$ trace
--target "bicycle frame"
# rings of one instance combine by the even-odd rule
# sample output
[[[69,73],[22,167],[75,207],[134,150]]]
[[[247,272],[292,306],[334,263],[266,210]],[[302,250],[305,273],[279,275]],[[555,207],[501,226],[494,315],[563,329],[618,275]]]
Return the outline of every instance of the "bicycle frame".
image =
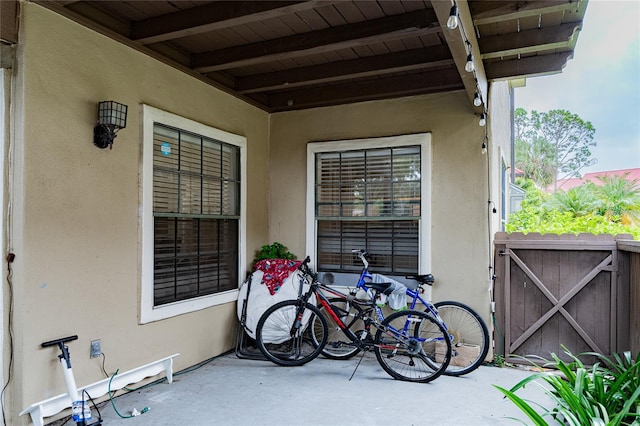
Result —
[[[410,297],[411,302],[408,308],[414,310],[418,304],[418,302],[422,303],[429,313],[448,330],[447,326],[438,314],[437,310],[431,301],[431,292],[429,287],[426,291],[422,286],[422,284],[418,284],[418,288],[414,290],[407,287],[406,290],[406,295]],[[364,264],[363,268],[358,279],[357,288],[368,292],[370,289],[367,285],[368,280],[373,279],[373,275],[368,270],[369,264],[362,252],[358,252],[358,256]],[[377,305],[374,305],[381,320],[385,318],[382,311]],[[425,291],[429,293],[427,300],[423,299],[420,295],[420,293]]]
[[[489,337],[487,329],[478,314],[465,305],[457,302],[441,302],[434,304],[431,297],[433,279],[432,275],[407,275],[406,278],[417,281],[416,289],[405,287],[403,296],[406,297],[407,307],[410,311],[423,312],[430,317],[432,321],[437,322],[444,333],[433,340],[442,344],[444,340],[450,340],[452,347],[452,356],[462,356],[448,373],[455,376],[465,374],[476,369],[487,355]],[[378,295],[387,294],[392,290],[397,291],[400,287],[376,279],[376,275],[369,272],[369,263],[366,257],[366,250],[352,250],[353,254],[357,256],[363,264],[356,287],[350,287],[346,311],[353,311],[348,304],[352,300],[360,306],[364,303],[368,303],[375,307],[377,318],[380,322],[384,321],[384,311],[377,304]],[[326,357],[338,359],[348,358],[338,353],[332,353],[328,351],[323,353]],[[367,291],[368,297],[366,302],[360,297],[356,300],[356,294]],[[477,357],[469,353],[470,347],[478,347]],[[356,321],[346,320],[352,327]],[[346,309],[341,305],[337,305],[339,311]],[[444,321],[446,317],[449,325]],[[444,310],[440,311],[442,305]]]
[[[307,256],[298,268],[297,274],[300,285],[295,299],[282,301],[268,308],[259,320],[256,332],[257,345],[266,358],[278,365],[291,366],[303,365],[323,353],[330,341],[330,351],[340,352],[335,358],[350,357],[361,351],[373,350],[380,366],[395,379],[426,383],[440,376],[447,369],[451,356],[451,346],[446,331],[434,317],[425,312],[416,310],[404,310],[385,317],[382,308],[372,300],[358,300],[352,288],[347,292],[332,288],[318,281],[318,276],[308,265],[311,259]],[[376,297],[389,291],[389,285],[384,283],[371,283],[371,290]],[[441,343],[445,344],[444,352]]]
[[[335,322],[344,334],[354,343],[362,347],[368,346],[352,331],[347,326],[337,314],[324,292],[327,292],[344,300],[357,303],[368,306],[361,318],[365,323],[365,327],[373,326],[397,338],[406,344],[410,340],[402,334],[407,332],[410,324],[407,320],[402,330],[387,326],[381,325],[384,318],[382,309],[373,302],[358,302],[349,295],[321,283],[317,279],[317,275],[310,270],[306,264],[308,257],[299,269],[302,273],[299,294],[299,300],[307,303],[311,296],[311,294],[315,294],[318,302],[322,306]],[[309,290],[304,294],[302,294],[302,289],[306,281],[310,286]],[[428,340],[424,338],[412,337],[419,342],[425,342]],[[369,314],[372,310],[376,312],[376,318],[372,318]],[[365,269],[361,275],[364,279],[363,275],[368,273]]]

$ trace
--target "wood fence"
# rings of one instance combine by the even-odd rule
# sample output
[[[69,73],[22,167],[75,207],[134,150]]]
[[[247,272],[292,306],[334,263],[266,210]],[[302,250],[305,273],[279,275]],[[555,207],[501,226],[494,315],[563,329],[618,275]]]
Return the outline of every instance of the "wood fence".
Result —
[[[638,271],[631,270],[631,263],[637,261],[636,253],[618,249],[618,241],[631,239],[630,235],[550,235],[511,233],[497,233],[495,240],[495,272],[497,277],[495,288],[496,313],[495,332],[495,352],[511,362],[522,362],[521,357],[535,355],[549,359],[552,352],[567,360],[563,347],[575,354],[583,352],[596,352],[608,355],[630,350],[638,341],[637,312],[632,312],[632,298],[635,298],[633,309],[637,310],[639,297]]]
[[[636,356],[640,354],[640,241],[632,241],[626,240],[618,242],[618,249],[628,260],[629,267],[628,269],[626,279],[628,279],[630,284],[630,331],[630,346],[632,354]]]

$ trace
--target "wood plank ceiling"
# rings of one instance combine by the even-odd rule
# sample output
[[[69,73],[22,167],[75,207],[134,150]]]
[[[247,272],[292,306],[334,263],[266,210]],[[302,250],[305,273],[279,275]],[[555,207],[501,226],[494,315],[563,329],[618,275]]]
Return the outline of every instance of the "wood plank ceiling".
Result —
[[[373,0],[357,1],[335,0],[307,1],[208,1],[186,0],[160,1],[111,0],[105,1],[31,0],[159,59],[270,112],[284,111],[430,93],[463,90],[468,94],[471,107],[478,113],[486,110],[487,81],[513,79],[560,72],[573,53],[586,9],[587,0],[487,1],[456,1],[460,25],[452,30],[445,26],[454,2],[447,0]],[[469,53],[473,54],[475,70],[469,73],[464,69]],[[477,91],[483,102],[479,107],[472,104]]]

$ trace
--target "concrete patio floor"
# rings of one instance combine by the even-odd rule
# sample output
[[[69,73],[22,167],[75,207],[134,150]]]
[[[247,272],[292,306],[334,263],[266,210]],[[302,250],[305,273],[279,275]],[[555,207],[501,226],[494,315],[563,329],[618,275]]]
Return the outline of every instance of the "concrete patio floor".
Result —
[[[442,376],[428,384],[411,383],[394,380],[379,367],[374,355],[369,353],[363,359],[354,376],[350,379],[360,357],[345,361],[337,361],[319,358],[301,367],[281,367],[263,360],[238,359],[233,352],[210,361],[199,368],[183,373],[177,372],[171,385],[164,381],[113,399],[118,415],[108,400],[100,409],[104,425],[153,426],[198,425],[276,425],[280,426],[369,425],[508,425],[522,424],[509,417],[527,420],[526,416],[491,385],[496,384],[508,389],[532,372],[519,369],[483,366],[469,375],[458,377]],[[548,405],[549,401],[538,386],[532,385],[520,391],[519,395]],[[140,411],[149,406],[148,412],[132,418],[120,418],[130,415],[134,408]]]

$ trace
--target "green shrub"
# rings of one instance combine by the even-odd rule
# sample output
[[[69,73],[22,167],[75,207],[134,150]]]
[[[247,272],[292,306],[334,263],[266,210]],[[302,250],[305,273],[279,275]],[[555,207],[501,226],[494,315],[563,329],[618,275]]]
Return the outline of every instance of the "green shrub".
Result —
[[[253,263],[266,259],[281,259],[294,260],[297,258],[293,253],[289,252],[287,247],[282,244],[278,242],[274,242],[273,244],[269,245],[263,245],[256,253]]]
[[[592,184],[586,184],[566,192],[560,191],[555,194],[547,194],[539,189],[530,181],[518,180],[518,184],[526,191],[526,196],[521,205],[521,210],[509,216],[509,221],[506,226],[506,231],[527,233],[536,232],[543,234],[575,234],[584,233],[617,235],[618,234],[631,234],[635,240],[640,240],[640,228],[632,218],[634,212],[629,205],[625,211],[618,214],[616,209],[609,209],[605,212],[598,209],[592,195],[596,193],[597,188]],[[590,191],[595,191],[591,196]]]
[[[543,372],[534,374],[521,381],[509,390],[493,385],[499,390],[532,420],[535,425],[548,425],[546,417],[569,426],[605,425],[610,426],[627,425],[640,426],[640,353],[634,360],[628,351],[622,357],[615,353],[613,361],[602,354],[588,352],[576,356],[565,350],[572,361],[568,363],[563,361],[556,354],[551,354],[553,361],[546,361],[544,366],[556,369],[559,373]],[[555,404],[555,408],[549,409],[522,399],[515,392],[526,385],[541,379],[544,385],[537,383],[552,399]],[[578,358],[583,355],[595,356],[598,361],[591,367],[585,366]]]
[[[603,216],[595,214],[589,214],[576,217],[571,212],[547,211],[539,215],[533,214],[528,215],[521,211],[516,214],[511,216],[506,228],[507,232],[521,232],[525,233],[536,232],[543,234],[562,234],[566,233],[573,234],[587,233],[598,234],[609,234],[613,235],[624,234],[631,234],[635,240],[640,240],[640,227],[628,226],[610,220]]]

